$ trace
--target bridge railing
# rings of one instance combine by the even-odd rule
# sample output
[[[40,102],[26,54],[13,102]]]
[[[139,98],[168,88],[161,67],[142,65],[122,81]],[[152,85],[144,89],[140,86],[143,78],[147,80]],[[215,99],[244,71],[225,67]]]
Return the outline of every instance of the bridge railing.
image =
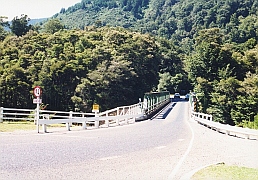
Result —
[[[156,113],[158,111],[163,107],[170,102],[170,95],[169,91],[163,91],[159,92],[155,92],[145,93],[142,106],[143,108],[144,113],[146,117],[149,117]]]
[[[158,102],[152,105],[145,109],[144,110],[146,115],[152,114],[152,113],[157,111],[159,108],[163,106],[169,102],[170,102],[170,99],[165,99],[163,100]]]
[[[228,135],[239,137],[243,137],[247,139],[254,139],[258,140],[258,130],[246,128],[239,127],[233,126],[226,124],[220,124],[222,123],[212,121],[212,115],[202,113],[191,111],[191,118],[201,124],[207,127],[222,133],[224,133]]]
[[[35,124],[37,124],[37,130],[39,133],[39,126],[42,126],[44,132],[47,132],[47,125],[54,124],[66,124],[67,130],[70,130],[71,124],[74,123],[81,123],[84,130],[88,127],[95,127],[97,128],[101,126],[110,127],[108,126],[115,125],[133,123],[137,120],[143,120],[147,118],[157,111],[165,105],[170,102],[170,97],[169,92],[165,91],[165,92],[146,93],[144,97],[144,101],[133,105],[127,106],[123,106],[108,110],[104,112],[96,113],[86,113],[76,112],[68,111],[70,112],[58,111],[41,110],[27,109],[23,109],[5,108],[1,107],[0,112],[0,123],[4,120],[27,120],[29,121],[34,120]]]
[[[123,106],[111,109],[104,112],[99,113],[99,117],[101,118],[106,117],[112,117],[110,118],[106,118],[105,121],[105,125],[108,126],[113,124],[118,125],[119,125],[120,121],[124,121],[125,124],[127,124],[131,122],[132,120],[132,123],[136,121],[134,120],[138,117],[143,116],[142,108],[142,103],[138,103],[133,105],[127,106]],[[123,119],[118,118],[114,118],[114,116],[120,117]],[[131,116],[134,118],[127,118]],[[134,116],[135,115],[137,116]]]
[[[47,125],[54,124],[66,124],[67,130],[70,130],[71,124],[74,123],[81,123],[83,129],[86,129],[88,124],[88,127],[94,127],[98,128],[99,126],[103,126],[108,127],[111,125],[115,125],[126,124],[135,122],[135,119],[142,116],[141,103],[139,103],[129,106],[125,106],[114,108],[114,109],[99,113],[86,113],[76,112],[68,111],[70,112],[61,111],[39,110],[39,117],[38,124],[36,121],[36,110],[32,109],[24,109],[8,108],[0,107],[0,122],[7,121],[19,121],[24,120],[29,121],[33,121],[42,127],[44,132],[47,132]]]

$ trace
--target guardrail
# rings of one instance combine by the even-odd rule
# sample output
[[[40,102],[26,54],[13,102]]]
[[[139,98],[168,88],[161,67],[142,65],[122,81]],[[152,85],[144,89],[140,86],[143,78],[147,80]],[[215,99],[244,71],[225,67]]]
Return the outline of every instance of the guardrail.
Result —
[[[35,120],[36,116],[36,110],[34,109],[35,110],[29,109],[22,109],[8,108],[0,107],[0,122],[3,122],[5,120],[14,120],[18,121],[21,120],[25,120],[30,121]]]
[[[170,99],[165,99],[163,100],[158,102],[150,106],[144,110],[146,115],[150,115],[154,113],[162,107],[163,107],[170,102]]]
[[[139,120],[143,120],[153,113],[158,110],[169,102],[170,102],[170,99],[162,96],[157,99],[152,100],[146,108],[144,105],[145,101],[133,105],[127,106],[118,107],[104,112],[96,113],[87,113],[75,112],[69,111],[71,112],[57,111],[44,110],[30,109],[22,109],[8,108],[0,107],[0,122],[3,122],[5,120],[12,120],[17,121],[22,120],[33,121],[37,126],[37,130],[39,133],[39,126],[42,126],[44,132],[47,132],[47,125],[54,124],[66,124],[67,131],[70,131],[70,126],[71,128],[72,123],[78,123],[82,124],[82,129],[87,129],[87,127],[93,127],[97,128],[102,127],[117,126],[117,125],[133,123]]]
[[[73,112],[69,112],[69,117],[68,117],[61,119],[53,119],[49,122],[49,116],[43,115],[43,119],[39,119],[39,125],[43,125],[43,131],[46,132],[47,125],[52,124],[66,123],[66,127],[69,132],[71,124],[72,123],[82,123],[82,128],[85,129],[89,126],[92,125],[96,128],[102,127],[117,126],[122,124],[126,124],[133,123],[138,120],[141,120],[146,119],[147,115],[162,107],[170,101],[170,99],[165,99],[163,100],[158,102],[147,109],[143,109],[143,103],[141,102],[138,103],[133,105],[127,106],[123,106],[119,107],[103,112],[92,114],[94,113],[85,113],[82,115],[90,115],[92,116],[95,115],[95,117],[75,117]],[[54,117],[58,117],[62,118],[64,116],[58,116],[54,115]],[[77,114],[81,115],[83,114],[81,114],[77,113]],[[64,112],[59,112],[62,113],[66,113]]]
[[[0,107],[0,122],[3,122],[5,120],[9,120],[18,121],[23,120],[32,121],[39,126],[42,126],[44,132],[47,132],[47,125],[54,124],[66,124],[67,131],[70,131],[71,123],[81,123],[83,130],[90,126],[94,126],[95,128],[99,128],[99,126],[103,126],[108,127],[111,125],[118,125],[122,124],[134,123],[136,118],[143,116],[142,113],[142,103],[138,103],[130,106],[125,106],[114,108],[114,109],[99,113],[86,113],[74,112],[70,111],[70,112],[59,111],[39,110],[39,118],[37,122],[37,114],[36,110],[32,109],[22,109],[8,108]]]
[[[258,140],[258,130],[246,128],[244,128],[222,124],[221,123],[212,121],[212,115],[205,114],[192,111],[191,114],[191,118],[201,124],[207,127],[222,133],[224,133],[228,135],[239,137],[243,137],[247,139],[254,139]]]
[[[81,120],[92,117],[96,117],[94,113],[87,113],[68,111],[70,112],[58,111],[40,110],[39,109],[39,113],[38,126],[42,126],[43,131],[46,132],[47,132],[47,125],[54,124],[64,124],[65,122],[67,130],[70,131],[70,127],[72,126],[72,123],[79,123],[83,122]]]

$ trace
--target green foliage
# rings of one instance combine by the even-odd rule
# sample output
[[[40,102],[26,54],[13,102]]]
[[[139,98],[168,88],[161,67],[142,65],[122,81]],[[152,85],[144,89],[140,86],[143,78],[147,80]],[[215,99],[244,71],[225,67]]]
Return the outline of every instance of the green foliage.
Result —
[[[255,116],[256,114],[257,116],[258,108],[258,75],[256,74],[251,74],[250,72],[246,74],[246,78],[241,83],[241,87],[238,89],[239,93],[235,102],[235,107],[232,111],[231,114],[233,121],[234,119],[235,124],[238,124],[242,122],[254,122]]]
[[[32,25],[28,25],[28,23],[30,20],[27,15],[22,14],[20,18],[17,16],[12,20],[10,28],[13,33],[18,36],[22,36],[26,34],[31,28],[32,30]]]
[[[166,72],[161,74],[160,72],[159,77],[160,77],[158,87],[158,91],[166,91],[173,88],[172,87],[171,81],[172,77],[169,72]]]
[[[6,37],[4,41],[0,43],[0,60],[1,106],[8,107],[15,107],[32,108],[32,90],[34,86],[38,85],[42,87],[43,91],[42,99],[44,104],[49,104],[47,108],[54,110],[67,110],[90,111],[94,102],[100,104],[102,110],[115,107],[121,105],[130,104],[138,102],[138,98],[143,96],[145,92],[155,90],[158,84],[158,74],[160,70],[161,61],[173,61],[172,57],[177,56],[166,57],[162,54],[165,50],[159,42],[152,36],[128,31],[122,28],[113,28],[103,27],[101,28],[89,27],[85,30],[64,30],[53,33],[40,33],[32,31],[21,37],[10,36]]]
[[[83,0],[83,1],[55,15],[54,18],[60,19],[65,26],[72,29],[76,27],[82,29],[86,26],[93,25],[98,21],[102,23],[102,25],[115,26],[119,26],[136,30],[143,33],[149,33],[167,38],[177,42],[182,47],[192,45],[188,40],[184,40],[188,38],[193,39],[197,32],[202,29],[219,28],[223,30],[222,32],[227,36],[223,37],[229,42],[243,43],[252,38],[258,39],[257,30],[257,19],[258,3],[253,0],[232,0],[228,1],[220,0],[215,1],[195,0],[187,0],[183,1],[175,0],[121,0],[117,1],[113,0],[101,0],[93,1]]]
[[[242,48],[243,53],[238,53],[239,49],[234,48],[234,46],[224,43],[223,38],[218,28],[214,28],[200,31],[196,37],[195,46],[196,51],[189,57],[185,61],[185,68],[188,73],[188,76],[194,85],[194,90],[197,94],[199,105],[199,110],[206,113],[207,112],[213,114],[214,120],[224,123],[234,125],[238,125],[246,121],[254,122],[254,116],[258,113],[257,105],[258,107],[256,94],[258,93],[257,88],[258,84],[256,79],[257,77],[257,46],[252,49],[245,50],[244,45]],[[247,78],[243,78],[245,74]]]
[[[56,19],[52,19],[48,21],[47,21],[45,25],[44,23],[43,31],[47,33],[51,33],[52,34],[62,29],[64,29],[64,25],[61,25],[63,24],[59,21],[61,20]]]
[[[254,119],[254,121],[244,120],[240,123],[237,125],[245,128],[255,129],[258,129],[258,114],[257,114]]]

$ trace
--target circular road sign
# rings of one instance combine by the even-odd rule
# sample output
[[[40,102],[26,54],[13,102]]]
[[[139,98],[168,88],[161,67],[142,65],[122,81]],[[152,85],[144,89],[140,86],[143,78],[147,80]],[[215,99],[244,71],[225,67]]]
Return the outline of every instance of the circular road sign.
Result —
[[[33,92],[35,97],[40,97],[41,95],[41,90],[40,86],[36,86],[36,88],[35,86]]]

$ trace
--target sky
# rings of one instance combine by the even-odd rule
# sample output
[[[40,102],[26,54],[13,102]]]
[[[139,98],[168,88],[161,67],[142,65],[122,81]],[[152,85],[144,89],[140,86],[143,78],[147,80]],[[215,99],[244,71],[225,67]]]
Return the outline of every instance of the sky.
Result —
[[[21,14],[29,15],[27,16],[31,19],[46,18],[53,16],[55,14],[60,12],[61,8],[65,8],[66,9],[71,6],[77,3],[81,2],[81,0],[0,0],[0,16],[4,16],[8,17],[8,20],[12,20],[15,16],[21,17]]]

